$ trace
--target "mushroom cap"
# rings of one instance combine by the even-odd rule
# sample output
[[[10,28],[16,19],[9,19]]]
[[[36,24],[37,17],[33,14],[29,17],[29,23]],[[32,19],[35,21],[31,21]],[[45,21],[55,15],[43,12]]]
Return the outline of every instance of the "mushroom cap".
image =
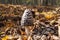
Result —
[[[33,25],[33,15],[31,10],[30,9],[26,9],[24,12],[24,14],[22,16],[21,23],[21,27],[22,25],[25,26],[29,26]]]

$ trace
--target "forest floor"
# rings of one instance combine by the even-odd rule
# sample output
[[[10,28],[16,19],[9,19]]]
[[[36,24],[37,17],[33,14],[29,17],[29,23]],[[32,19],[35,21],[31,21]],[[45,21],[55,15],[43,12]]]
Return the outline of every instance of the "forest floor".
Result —
[[[42,7],[38,7],[32,6],[34,7],[30,6],[16,5],[8,5],[0,4],[0,40],[59,40],[59,37],[60,33],[59,35],[60,31],[59,33],[60,21],[60,7],[46,7],[40,6]],[[25,29],[25,27],[21,27],[20,23],[22,14],[25,12],[23,11],[27,8],[32,9],[32,12],[33,10],[35,15],[34,20],[34,24],[33,22],[34,26],[30,26],[28,27]],[[28,28],[29,32],[30,30],[29,35],[27,35],[28,31],[27,33],[24,31]]]

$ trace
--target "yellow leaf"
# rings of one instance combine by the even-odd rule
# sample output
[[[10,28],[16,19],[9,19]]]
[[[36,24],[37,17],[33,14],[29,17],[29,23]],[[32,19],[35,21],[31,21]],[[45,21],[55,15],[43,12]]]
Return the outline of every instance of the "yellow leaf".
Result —
[[[6,36],[1,39],[3,40],[8,40],[9,36],[7,34]]]
[[[46,19],[50,19],[54,17],[54,14],[51,12],[42,12],[42,13],[45,17]]]

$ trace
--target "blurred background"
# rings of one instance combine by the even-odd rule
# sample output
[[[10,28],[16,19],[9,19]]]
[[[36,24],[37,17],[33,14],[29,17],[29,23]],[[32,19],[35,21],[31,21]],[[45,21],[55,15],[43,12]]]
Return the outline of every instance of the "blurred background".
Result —
[[[26,5],[33,5],[46,6],[60,6],[60,0],[0,0],[0,3],[3,4],[14,4],[23,5],[21,4]]]

